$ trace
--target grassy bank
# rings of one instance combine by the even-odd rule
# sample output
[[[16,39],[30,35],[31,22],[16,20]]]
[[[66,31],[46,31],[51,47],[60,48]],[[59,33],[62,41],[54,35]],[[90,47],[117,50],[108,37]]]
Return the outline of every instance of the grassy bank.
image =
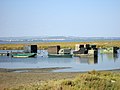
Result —
[[[59,81],[59,78],[50,80],[43,81],[39,81],[27,84],[20,85],[12,88],[7,88],[4,90],[119,90],[120,88],[120,73],[114,72],[115,73],[111,72],[100,72],[93,71],[86,73],[82,73],[78,75],[78,74],[77,72],[77,76],[70,78],[60,79]],[[65,75],[71,76],[73,74],[69,73]],[[62,76],[64,73],[61,74]],[[60,75],[60,73],[58,73],[59,75]]]
[[[76,78],[74,77],[80,73],[70,73],[72,72],[66,73],[54,73],[50,71],[55,70],[62,69],[64,68],[38,68],[34,69],[0,69],[0,90],[9,90],[11,88],[12,88],[11,90],[26,90],[24,89],[20,89],[22,88],[16,89],[14,89],[22,86],[33,85],[37,85],[35,84],[40,83],[51,80],[57,80],[61,79]],[[19,72],[19,73],[15,71],[22,71],[24,72]],[[30,89],[31,90],[34,88]]]
[[[120,47],[120,41],[97,41],[93,42],[48,42],[44,43],[46,42],[42,43],[30,43],[32,44],[36,44],[38,47],[38,49],[47,49],[48,47],[49,46],[60,45],[62,49],[63,48],[70,48],[74,49],[75,48],[75,44],[94,44],[98,46],[96,47],[103,47],[112,46],[116,46]],[[0,44],[0,50],[19,50],[23,49],[23,46],[27,44]]]

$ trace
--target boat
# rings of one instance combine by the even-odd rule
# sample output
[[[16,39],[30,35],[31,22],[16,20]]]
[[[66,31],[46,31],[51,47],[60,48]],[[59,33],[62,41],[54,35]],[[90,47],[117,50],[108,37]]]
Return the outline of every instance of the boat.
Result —
[[[11,57],[22,58],[35,57],[37,54],[37,45],[26,45],[22,48],[24,48],[23,51],[24,52],[11,52]]]
[[[52,57],[50,58],[56,57],[60,57],[67,58],[71,58],[73,56],[70,54],[48,54],[48,57]]]
[[[38,54],[35,53],[17,53],[10,55],[13,57],[19,58],[23,58],[34,57]]]
[[[77,57],[82,57],[82,58],[86,57],[84,58],[89,57],[93,57],[93,58],[98,56],[96,54],[96,56],[93,54],[75,54],[72,56]]]

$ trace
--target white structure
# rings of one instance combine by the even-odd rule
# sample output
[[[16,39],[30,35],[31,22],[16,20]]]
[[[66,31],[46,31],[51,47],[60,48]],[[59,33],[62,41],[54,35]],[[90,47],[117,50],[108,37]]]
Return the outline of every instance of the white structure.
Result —
[[[71,54],[71,49],[60,49],[59,52],[59,54]]]
[[[75,47],[75,51],[78,51],[80,48],[80,44],[76,44]]]

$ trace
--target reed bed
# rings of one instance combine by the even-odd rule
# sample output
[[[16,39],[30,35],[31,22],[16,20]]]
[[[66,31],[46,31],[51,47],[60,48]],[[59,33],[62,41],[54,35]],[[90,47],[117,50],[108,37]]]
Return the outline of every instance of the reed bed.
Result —
[[[32,44],[36,44],[38,47],[38,49],[46,49],[50,46],[60,45],[62,49],[63,48],[70,48],[74,49],[75,48],[75,44],[93,44],[97,45],[98,48],[102,48],[111,46],[115,46],[120,47],[120,41],[95,41],[93,42],[49,42],[35,43],[29,43]],[[22,50],[24,46],[24,45],[28,45],[26,44],[0,44],[0,50]]]

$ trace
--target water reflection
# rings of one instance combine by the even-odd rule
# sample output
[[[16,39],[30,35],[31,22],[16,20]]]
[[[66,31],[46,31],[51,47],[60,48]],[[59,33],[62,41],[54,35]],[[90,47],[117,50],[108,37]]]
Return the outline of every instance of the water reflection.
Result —
[[[107,54],[100,54],[101,56],[102,62],[104,58],[105,55],[108,59],[109,60],[113,60],[114,62],[119,58],[119,54],[117,53],[111,53]]]
[[[9,63],[23,63],[34,64],[38,63],[37,57],[35,58],[14,58],[6,56],[0,56],[0,62]]]
[[[42,57],[43,62],[44,60],[48,63],[53,63],[62,64],[63,62],[63,64],[67,63],[71,63],[72,62],[72,58],[45,58],[47,59],[43,58]]]
[[[77,57],[73,60],[75,60],[75,62],[83,64],[81,63],[85,64],[83,63],[90,64],[97,64],[98,62],[98,58],[97,57],[93,58],[95,57],[89,57],[83,58]]]

